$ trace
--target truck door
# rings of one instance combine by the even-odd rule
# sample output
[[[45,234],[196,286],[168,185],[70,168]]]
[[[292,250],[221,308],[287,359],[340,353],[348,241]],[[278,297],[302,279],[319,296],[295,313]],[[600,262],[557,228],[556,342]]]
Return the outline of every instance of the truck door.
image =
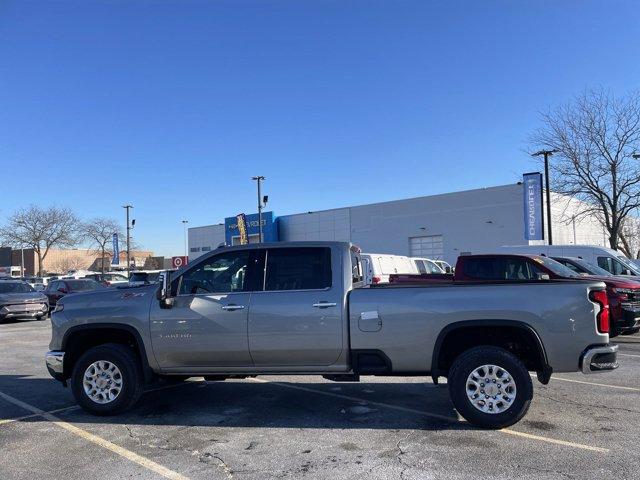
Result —
[[[176,293],[173,308],[161,309],[158,302],[152,302],[150,329],[154,354],[161,368],[252,366],[247,340],[247,318],[250,304],[252,279],[256,274],[257,250],[244,250],[221,252],[198,262],[171,283]]]
[[[249,349],[255,365],[264,367],[309,366],[327,366],[336,362],[342,352],[343,340],[343,288],[341,259],[337,251],[333,262],[331,247],[285,247],[281,248],[269,248],[266,252],[264,284],[264,291],[253,293],[249,314]]]

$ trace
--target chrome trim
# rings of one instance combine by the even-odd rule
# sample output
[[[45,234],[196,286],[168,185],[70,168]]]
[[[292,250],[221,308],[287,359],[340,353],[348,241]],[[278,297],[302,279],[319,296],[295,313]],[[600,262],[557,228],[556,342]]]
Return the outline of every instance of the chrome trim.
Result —
[[[338,305],[337,304],[336,302],[319,302],[313,304],[313,307],[320,308],[334,307]]]
[[[618,352],[618,345],[610,345],[598,347],[589,348],[582,356],[582,374],[591,374],[604,372],[612,370],[618,367],[617,365],[609,370],[591,370],[591,363],[595,355],[601,354],[616,353]]]
[[[232,305],[234,304],[229,305],[221,306],[222,310],[228,311],[232,311],[241,310],[245,308],[245,306],[241,305]]]
[[[45,354],[45,360],[47,367],[51,369],[54,373],[63,373],[64,359],[64,352],[60,351],[50,351]]]

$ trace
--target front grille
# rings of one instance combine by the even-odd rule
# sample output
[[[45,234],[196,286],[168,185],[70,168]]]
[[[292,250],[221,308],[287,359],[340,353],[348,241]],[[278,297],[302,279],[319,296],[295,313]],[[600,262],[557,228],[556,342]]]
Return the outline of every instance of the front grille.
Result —
[[[40,303],[28,303],[30,304],[7,305],[4,307],[8,312],[12,313],[29,312],[40,311],[44,309],[44,304]]]

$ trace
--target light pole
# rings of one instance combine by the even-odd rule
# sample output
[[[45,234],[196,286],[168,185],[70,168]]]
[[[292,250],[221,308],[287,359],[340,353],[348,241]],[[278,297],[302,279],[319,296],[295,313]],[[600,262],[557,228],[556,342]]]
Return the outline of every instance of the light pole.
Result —
[[[262,213],[263,204],[262,200],[261,191],[261,182],[266,179],[264,176],[255,176],[251,179],[258,182],[257,183],[258,208],[259,233],[259,243],[262,243],[264,239],[263,236]]]
[[[188,220],[184,219],[180,221],[183,225],[184,235],[184,256],[186,257],[188,256],[187,247],[187,228]]]
[[[126,261],[127,267],[127,278],[130,278],[130,228],[131,230],[130,221],[130,210],[134,207],[128,204],[122,207],[126,209],[126,243],[127,257]]]
[[[532,154],[532,156],[544,156],[545,178],[546,193],[547,213],[548,239],[548,244],[551,245],[553,244],[552,235],[552,224],[551,211],[550,194],[549,171],[549,165],[548,158],[559,150],[542,150]]]

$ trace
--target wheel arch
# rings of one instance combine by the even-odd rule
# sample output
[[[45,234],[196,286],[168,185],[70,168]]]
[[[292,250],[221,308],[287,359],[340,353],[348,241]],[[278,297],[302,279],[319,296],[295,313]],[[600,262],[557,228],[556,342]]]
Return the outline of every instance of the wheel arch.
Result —
[[[431,375],[437,382],[437,377],[447,375],[448,370],[456,356],[470,348],[482,345],[490,345],[502,347],[522,358],[530,369],[537,372],[538,378],[544,384],[548,383],[552,370],[548,362],[547,354],[539,334],[532,326],[522,321],[508,320],[489,320],[469,320],[456,322],[448,325],[441,330],[435,342],[432,356]],[[462,334],[468,334],[470,338],[465,338]],[[496,326],[497,330],[488,330]],[[454,342],[462,340],[459,344],[454,343]]]
[[[93,347],[108,343],[116,343],[128,345],[134,350],[140,361],[145,381],[149,382],[154,378],[155,374],[149,364],[146,348],[140,332],[133,326],[122,324],[101,322],[97,323],[84,324],[75,326],[66,331],[61,342],[61,350],[65,352],[63,377],[66,379],[70,377],[75,363],[83,353]]]

